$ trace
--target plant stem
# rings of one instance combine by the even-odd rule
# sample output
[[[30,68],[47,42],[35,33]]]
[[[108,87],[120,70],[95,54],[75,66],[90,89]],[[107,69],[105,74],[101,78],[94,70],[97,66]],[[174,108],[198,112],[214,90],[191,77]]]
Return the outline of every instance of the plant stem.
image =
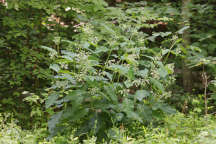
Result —
[[[208,82],[208,78],[205,72],[204,65],[203,66],[203,74],[202,74],[204,89],[204,94],[205,108],[205,115],[209,114],[208,113],[208,109],[207,96],[207,92]]]

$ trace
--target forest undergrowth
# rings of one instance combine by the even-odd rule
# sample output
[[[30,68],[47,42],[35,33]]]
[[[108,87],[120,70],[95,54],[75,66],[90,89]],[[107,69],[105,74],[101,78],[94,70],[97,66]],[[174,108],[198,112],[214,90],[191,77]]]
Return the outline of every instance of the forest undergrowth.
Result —
[[[216,103],[216,40],[216,30],[215,26],[216,4],[214,0],[185,0],[179,1],[163,0],[159,1],[153,0],[40,0],[0,0],[0,125],[0,144],[76,144],[80,143],[89,144],[170,144],[216,144],[216,123],[215,119]]]

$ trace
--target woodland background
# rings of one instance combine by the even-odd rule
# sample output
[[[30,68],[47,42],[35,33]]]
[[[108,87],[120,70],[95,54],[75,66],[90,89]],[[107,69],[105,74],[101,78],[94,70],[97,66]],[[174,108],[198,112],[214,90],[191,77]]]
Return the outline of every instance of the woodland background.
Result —
[[[53,143],[59,144],[74,143],[107,143],[138,144],[143,143],[156,144],[161,143],[197,144],[204,143],[208,144],[216,142],[216,124],[215,120],[216,86],[216,4],[215,0],[101,0],[0,0],[0,128],[0,143],[8,144]]]

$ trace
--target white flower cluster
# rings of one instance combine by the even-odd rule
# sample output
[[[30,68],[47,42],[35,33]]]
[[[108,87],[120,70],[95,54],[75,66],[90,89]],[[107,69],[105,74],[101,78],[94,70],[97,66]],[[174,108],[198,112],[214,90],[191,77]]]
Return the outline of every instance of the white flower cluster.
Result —
[[[76,12],[77,13],[81,14],[81,13],[85,12],[77,8],[71,7],[66,7],[65,10],[66,12],[71,10]]]

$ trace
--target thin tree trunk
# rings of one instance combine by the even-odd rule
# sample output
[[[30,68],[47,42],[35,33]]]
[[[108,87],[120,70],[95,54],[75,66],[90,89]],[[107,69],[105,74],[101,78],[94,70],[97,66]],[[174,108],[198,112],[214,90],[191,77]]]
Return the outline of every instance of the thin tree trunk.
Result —
[[[192,91],[192,79],[191,70],[188,68],[187,63],[187,58],[185,58],[182,63],[182,68],[183,72],[182,77],[183,75],[183,87],[185,91],[190,92]],[[190,12],[189,5],[191,2],[191,0],[183,0],[182,3],[182,20],[183,22],[182,27],[186,26],[190,24]],[[186,49],[190,46],[190,40],[189,31],[187,30],[185,30],[183,34],[183,44]],[[188,55],[187,53],[186,55]]]

